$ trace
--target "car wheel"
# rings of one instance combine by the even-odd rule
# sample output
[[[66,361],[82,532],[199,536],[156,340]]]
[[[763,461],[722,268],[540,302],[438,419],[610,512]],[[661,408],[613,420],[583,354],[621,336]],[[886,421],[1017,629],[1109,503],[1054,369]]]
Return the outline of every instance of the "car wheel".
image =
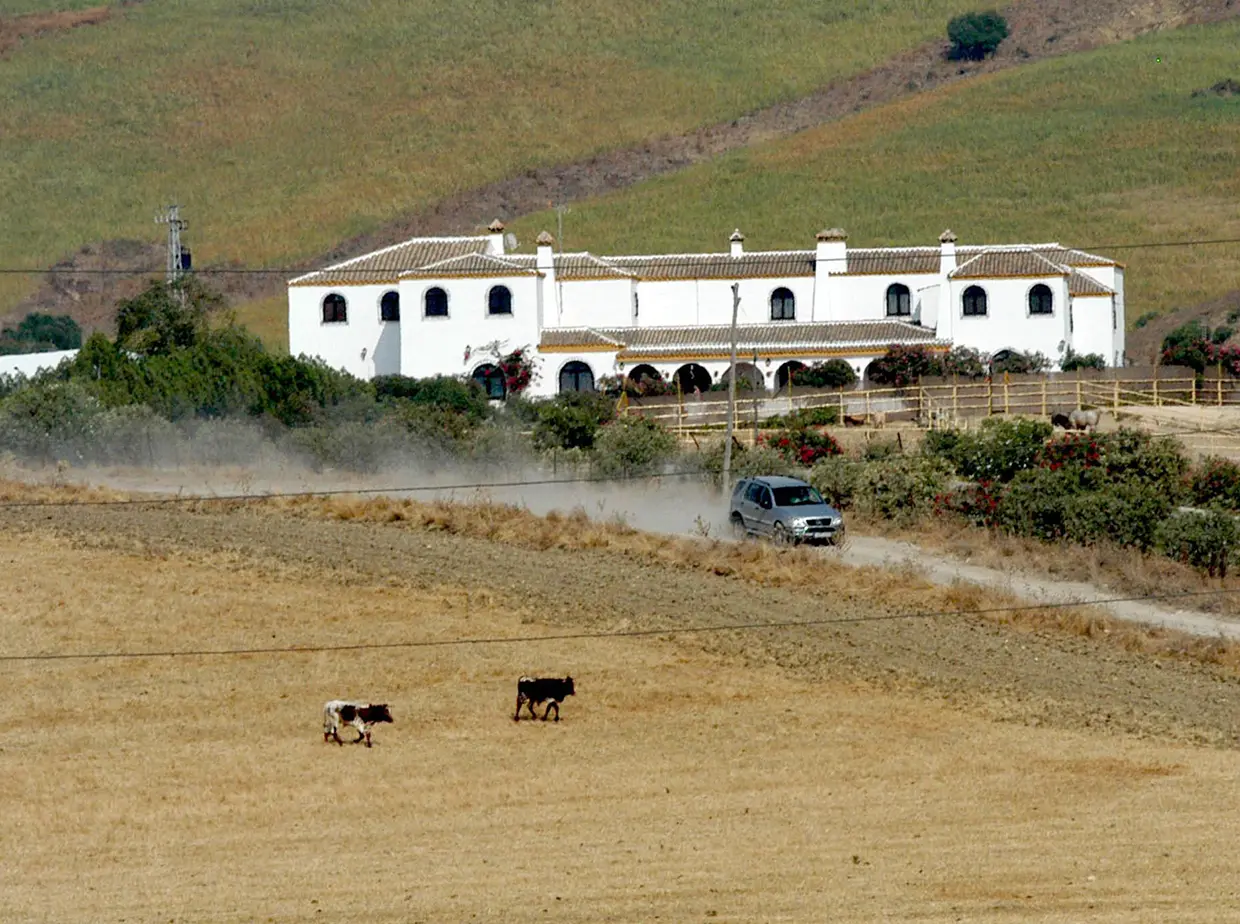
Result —
[[[732,534],[735,539],[742,540],[746,538],[748,534],[743,518],[740,514],[734,514],[731,518],[731,524]]]
[[[787,545],[792,543],[792,537],[784,523],[778,522],[773,526],[772,537],[774,542],[778,545]]]

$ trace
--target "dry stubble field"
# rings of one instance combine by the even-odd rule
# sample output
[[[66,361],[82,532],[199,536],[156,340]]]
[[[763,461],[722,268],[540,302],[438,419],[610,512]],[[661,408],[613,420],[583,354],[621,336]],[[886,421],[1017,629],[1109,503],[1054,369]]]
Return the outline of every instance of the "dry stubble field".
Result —
[[[1130,654],[1103,640],[955,619],[865,622],[815,629],[303,653],[0,662],[10,719],[0,737],[4,812],[0,915],[5,921],[877,921],[1234,921],[1240,906],[1235,844],[1239,689],[1234,669]],[[928,593],[913,577],[856,571],[860,599],[873,595],[874,608],[793,586],[769,586],[599,549],[533,549],[412,527],[289,515],[288,510],[0,509],[4,599],[0,653],[279,647],[496,637],[888,612],[903,594],[910,610]],[[377,729],[375,748],[325,746],[319,732],[321,702],[340,695],[389,701],[397,723]],[[516,675],[569,671],[579,680],[559,725],[510,721]]]

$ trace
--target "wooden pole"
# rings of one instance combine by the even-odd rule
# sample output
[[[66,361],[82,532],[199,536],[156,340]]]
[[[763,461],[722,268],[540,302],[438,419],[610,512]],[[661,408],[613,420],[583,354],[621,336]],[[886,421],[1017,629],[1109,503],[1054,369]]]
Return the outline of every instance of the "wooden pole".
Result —
[[[724,492],[730,491],[730,476],[735,410],[737,342],[737,323],[740,300],[738,283],[732,284],[733,304],[731,327],[731,344],[729,374],[728,404],[722,478]]]

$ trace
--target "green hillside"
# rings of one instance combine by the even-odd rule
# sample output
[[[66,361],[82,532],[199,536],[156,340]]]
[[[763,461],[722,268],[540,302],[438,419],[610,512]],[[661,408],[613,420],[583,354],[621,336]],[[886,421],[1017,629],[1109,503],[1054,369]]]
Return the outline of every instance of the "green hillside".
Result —
[[[865,69],[942,32],[949,16],[985,4],[977,0],[775,0],[761,4],[738,0],[582,0],[569,4],[455,0],[161,0],[124,8],[106,23],[30,40],[0,64],[0,214],[0,264],[46,266],[87,242],[124,237],[154,239],[153,210],[174,196],[186,210],[198,262],[232,258],[257,266],[303,258],[448,194],[548,164],[725,119]],[[34,285],[28,277],[0,277],[0,313]],[[73,8],[73,0],[16,0],[4,12]]]
[[[753,249],[812,246],[813,233],[824,226],[844,226],[853,245],[932,244],[947,226],[965,243],[1059,240],[1112,254],[1128,265],[1128,323],[1144,311],[1190,305],[1240,286],[1240,245],[1153,249],[1120,249],[1125,243],[1212,238],[1240,238],[1240,97],[1192,96],[1193,91],[1240,74],[1240,23],[1164,32],[1082,55],[1049,60],[962,83],[650,182],[599,200],[575,204],[564,228],[567,248],[614,252],[726,249],[727,235],[739,224]],[[530,240],[539,228],[555,229],[554,216],[543,214],[525,218],[515,226],[522,240]]]

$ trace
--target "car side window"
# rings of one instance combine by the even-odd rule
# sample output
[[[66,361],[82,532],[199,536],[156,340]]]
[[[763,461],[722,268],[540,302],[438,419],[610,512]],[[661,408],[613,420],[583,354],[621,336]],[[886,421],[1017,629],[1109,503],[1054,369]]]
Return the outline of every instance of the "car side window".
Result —
[[[756,504],[760,504],[760,497],[763,489],[762,486],[756,483],[751,483],[748,488],[746,495],[746,499]]]
[[[768,488],[761,488],[759,503],[762,508],[767,510],[772,509],[773,505],[771,493]]]

